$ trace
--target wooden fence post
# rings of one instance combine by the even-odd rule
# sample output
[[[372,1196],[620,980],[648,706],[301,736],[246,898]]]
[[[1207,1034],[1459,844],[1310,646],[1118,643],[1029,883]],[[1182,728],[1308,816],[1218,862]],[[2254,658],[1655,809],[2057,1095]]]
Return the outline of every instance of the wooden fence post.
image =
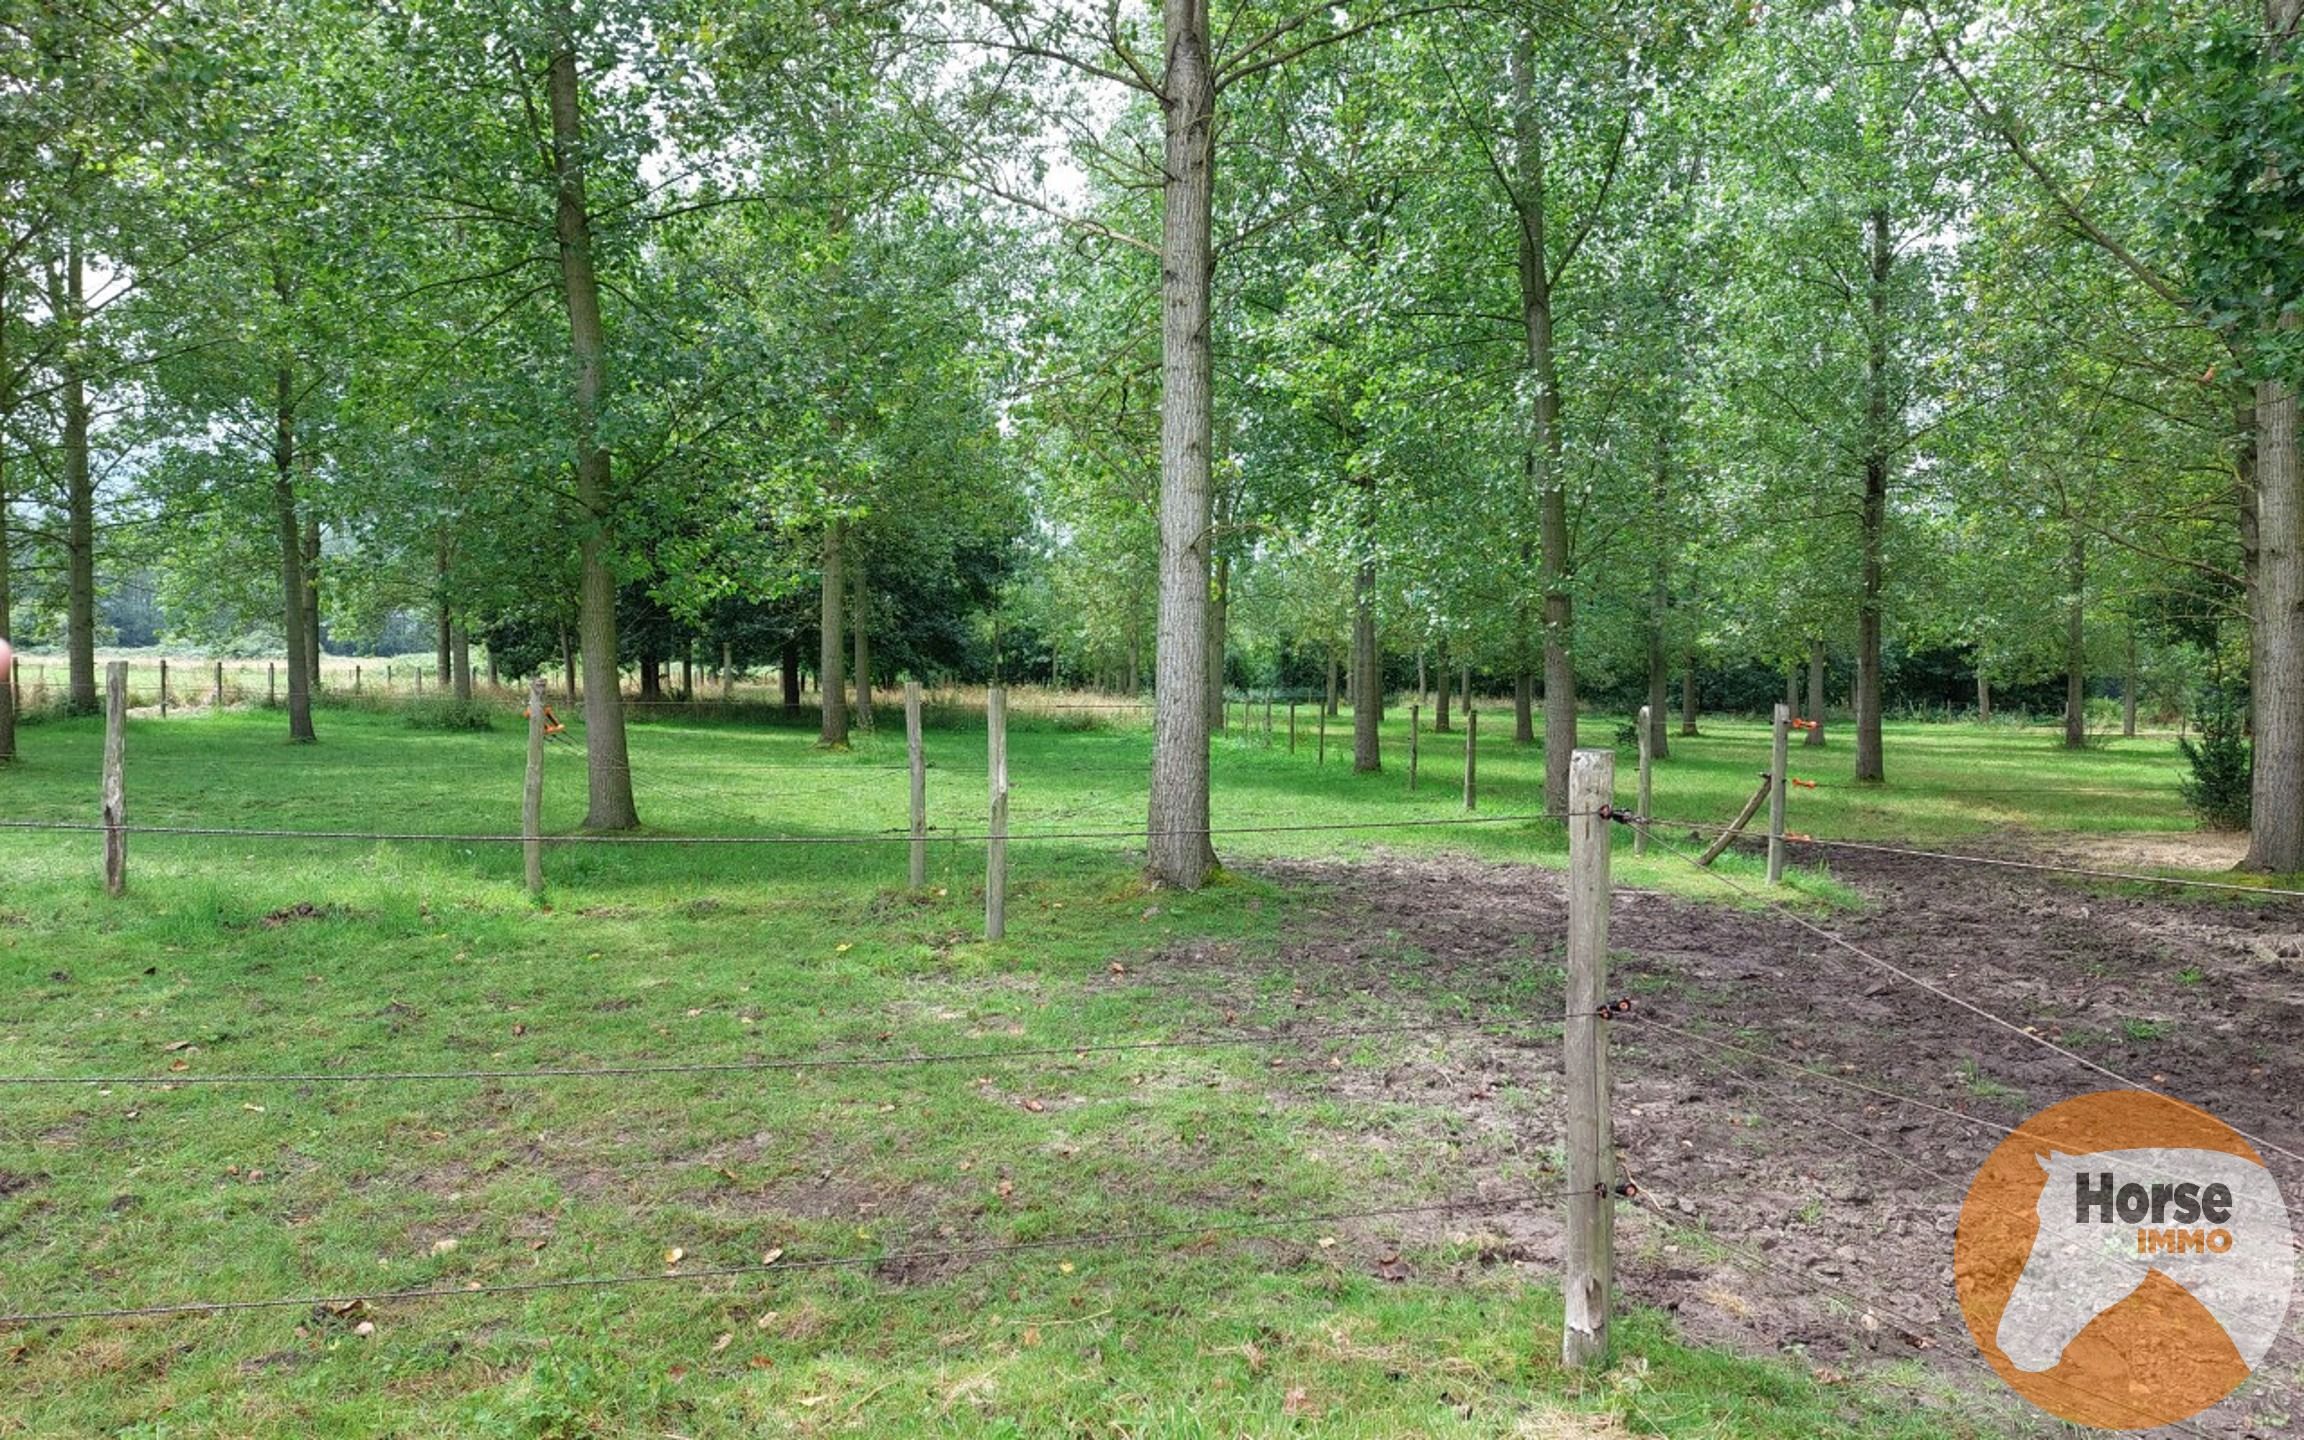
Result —
[[[1463,806],[1468,811],[1476,809],[1476,778],[1477,712],[1467,705],[1464,713],[1465,725],[1465,754],[1463,776]]]
[[[215,661],[214,666],[214,684],[212,704],[215,708],[221,709],[225,703],[224,694],[224,667],[222,661]]]
[[[1419,760],[1419,720],[1420,704],[1411,703],[1411,722],[1409,736],[1409,765],[1408,788],[1412,794],[1417,788]]]
[[[267,699],[267,706],[276,708],[278,704],[277,681],[277,662],[268,662]]]
[[[1645,854],[1648,840],[1647,832],[1652,800],[1652,753],[1651,708],[1644,704],[1638,710],[1638,764],[1636,806],[1638,823],[1634,825],[1634,852],[1636,856]]]
[[[540,672],[531,679],[529,690],[527,762],[523,799],[522,828],[526,886],[531,895],[541,895],[544,887],[541,821],[546,725],[545,683]]]
[[[1325,722],[1327,714],[1326,707],[1322,706],[1319,711],[1317,733],[1318,738],[1316,763],[1324,766],[1325,752]]]
[[[1613,750],[1579,748],[1572,756],[1569,792],[1570,871],[1568,889],[1566,1007],[1564,1022],[1565,1141],[1567,1178],[1562,1364],[1570,1369],[1604,1363],[1609,1347],[1613,1281],[1613,1222],[1617,1179],[1613,1152],[1605,989],[1610,886],[1611,822],[1603,812],[1613,799]]]
[[[919,681],[907,679],[904,688],[904,708],[907,737],[910,809],[909,884],[915,891],[925,887],[927,859],[926,824],[926,798],[922,725],[922,695]]]
[[[1006,841],[1008,821],[1008,787],[1005,721],[1006,704],[1004,687],[992,686],[987,693],[989,796],[990,800],[986,858],[986,939],[993,942],[1004,937],[1006,873]]]
[[[1288,751],[1292,755],[1296,752],[1296,716],[1297,702],[1292,699],[1288,708]]]
[[[162,718],[166,718],[170,709],[169,662],[163,657],[159,662],[159,710]]]
[[[112,661],[107,664],[106,724],[102,774],[101,821],[105,828],[104,855],[105,890],[114,897],[123,894],[126,882],[127,840],[125,829],[124,764],[128,674],[127,661]]]
[[[1779,702],[1774,708],[1770,778],[1769,783],[1770,805],[1766,881],[1770,886],[1781,885],[1785,858],[1785,832],[1790,706]]]
[[[352,688],[355,695],[361,694],[363,690],[363,679],[362,666],[356,662],[354,684]]]
[[[414,669],[415,681],[415,695],[420,698],[423,694],[424,668],[419,666]]]

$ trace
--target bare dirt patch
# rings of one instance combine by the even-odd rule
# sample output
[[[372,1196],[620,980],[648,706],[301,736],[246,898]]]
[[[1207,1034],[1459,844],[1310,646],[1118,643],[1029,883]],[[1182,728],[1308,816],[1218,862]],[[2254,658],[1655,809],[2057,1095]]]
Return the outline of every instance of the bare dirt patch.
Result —
[[[1965,1184],[2006,1127],[2048,1103],[2116,1083],[2037,1043],[2025,1026],[2109,1069],[2207,1108],[2241,1130],[2304,1151],[2304,905],[2111,896],[2052,878],[1892,856],[1835,854],[1831,869],[1868,898],[1865,912],[1818,917],[1820,925],[1876,956],[2016,1023],[2003,1029],[1832,944],[1781,913],[1620,891],[1613,914],[1611,992],[1637,997],[1634,1019],[1614,1026],[1616,1137],[1626,1172],[1645,1192],[1621,1212],[1621,1280],[1632,1298],[1671,1310],[1691,1337],[1795,1353],[1822,1367],[1916,1358],[1982,1394],[1999,1390],[1978,1368],[1953,1292],[1952,1237]],[[1458,1014],[1555,1021],[1565,909],[1557,873],[1462,859],[1388,857],[1365,863],[1273,862],[1263,872],[1297,892],[1276,963],[1308,1009],[1379,1005],[1403,1019]],[[1412,1104],[1455,1131],[1451,1194],[1497,1194],[1496,1169],[1549,1155],[1558,1139],[1556,1040],[1453,1036],[1393,1066],[1336,1071],[1326,1085],[1336,1099]],[[2278,1434],[2303,1400],[2295,1381],[2304,1346],[2291,1329],[2243,1396],[2201,1418],[2210,1434]],[[1145,983],[1202,983],[1219,995],[1271,990],[1250,960],[1199,946],[1145,961]],[[1557,1217],[1540,1209],[1476,1222],[1506,1254],[1556,1254]],[[2291,1195],[2304,1183],[2304,1164],[2266,1152]]]
[[[2059,835],[2046,843],[2033,846],[2027,858],[2066,864],[2122,869],[2226,871],[2235,868],[2247,854],[2247,832],[2217,831],[2158,833]]]

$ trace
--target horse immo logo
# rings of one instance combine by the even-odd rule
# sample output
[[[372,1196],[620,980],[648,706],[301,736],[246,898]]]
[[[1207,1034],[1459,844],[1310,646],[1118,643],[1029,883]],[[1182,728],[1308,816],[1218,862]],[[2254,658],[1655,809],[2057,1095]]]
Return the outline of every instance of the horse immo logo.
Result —
[[[2286,1210],[2276,1182],[2243,1136],[2198,1109],[2150,1092],[2120,1091],[2087,1095],[2047,1108],[2011,1134],[1981,1166],[1960,1215],[1955,1270],[1964,1317],[1985,1358],[2024,1398],[2061,1419],[2108,1428],[2144,1428],[2186,1418],[2223,1398],[2261,1361],[2279,1330],[2289,1305],[2294,1263]]]

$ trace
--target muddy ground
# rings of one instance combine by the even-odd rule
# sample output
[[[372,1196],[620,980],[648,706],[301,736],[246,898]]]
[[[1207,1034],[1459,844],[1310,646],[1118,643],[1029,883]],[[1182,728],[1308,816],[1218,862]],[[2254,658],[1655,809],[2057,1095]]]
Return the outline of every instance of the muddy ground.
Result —
[[[1620,1222],[1621,1284],[1634,1299],[1671,1310],[1690,1338],[1795,1354],[1828,1378],[1873,1364],[1920,1361],[1962,1390],[1999,1392],[1963,1327],[1953,1289],[1952,1238],[1962,1191],[2005,1127],[2059,1098],[2117,1086],[2103,1075],[1889,973],[1779,913],[1620,891],[1613,911],[1611,992],[1637,997],[1635,1016],[1614,1027],[1616,1137],[1626,1170],[1645,1192]],[[1823,864],[1867,898],[1863,913],[1812,914],[1826,930],[1981,1007],[2017,1021],[2109,1069],[2203,1106],[2246,1133],[2304,1152],[2304,901],[2117,896],[2051,877],[1888,855],[1809,852],[1795,863]],[[1298,893],[1280,960],[1313,1009],[1354,994],[1402,1014],[1455,1014],[1468,996],[1479,1014],[1556,1019],[1565,900],[1558,873],[1461,859],[1392,857],[1366,862],[1271,862],[1259,872]],[[1508,1193],[1498,1172],[1557,1152],[1556,1039],[1453,1037],[1393,1067],[1339,1072],[1336,1091],[1438,1109],[1461,1134],[1459,1195]],[[2246,1388],[2184,1433],[2269,1437],[2304,1422],[2304,1347],[2294,1322]],[[1542,1208],[1473,1222],[1507,1259],[1557,1256],[1557,1212]],[[1205,951],[1167,956],[1165,981],[1246,990],[1235,959]],[[1867,1094],[1668,1033],[1667,1025],[1888,1092]],[[2266,1152],[2290,1199],[2304,1194],[2304,1163]]]

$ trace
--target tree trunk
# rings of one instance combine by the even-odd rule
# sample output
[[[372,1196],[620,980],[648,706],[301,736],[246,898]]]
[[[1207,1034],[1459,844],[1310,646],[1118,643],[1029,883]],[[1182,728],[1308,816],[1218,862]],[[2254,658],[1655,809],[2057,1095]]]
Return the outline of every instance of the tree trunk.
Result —
[[[2242,868],[2284,874],[2304,871],[2304,479],[2299,476],[2298,401],[2294,389],[2270,380],[2259,382],[2256,394],[2254,472],[2259,579],[2251,617],[2254,736],[2250,846]]]
[[[801,706],[802,687],[801,680],[801,646],[797,633],[785,637],[780,655],[781,691],[784,708],[788,714],[796,714]]]
[[[650,645],[642,644],[638,663],[639,677],[638,700],[645,704],[653,704],[661,701],[663,697],[660,680],[661,660]]]
[[[567,699],[568,703],[573,707],[578,695],[577,667],[571,637],[566,625],[561,625],[559,636]]]
[[[1446,648],[1442,646],[1436,659],[1434,717],[1434,733],[1450,733],[1449,711],[1452,679]]]
[[[1976,688],[1979,724],[1989,724],[1992,718],[1991,687],[1988,676],[1979,668],[1976,678]]]
[[[1536,739],[1534,724],[1537,696],[1537,678],[1529,669],[1520,669],[1515,676],[1514,731],[1513,740],[1514,744],[1534,744]]]
[[[1690,652],[1684,652],[1682,676],[1682,697],[1680,734],[1685,738],[1699,735],[1699,686],[1695,656]]]
[[[855,700],[855,718],[858,728],[868,732],[874,728],[869,614],[870,598],[865,559],[859,552],[848,566],[852,576],[852,614],[850,620],[853,636],[853,657]]]
[[[98,707],[95,666],[94,489],[89,458],[90,413],[78,334],[84,311],[84,262],[77,237],[68,242],[62,292],[52,310],[68,332],[61,350],[63,460],[67,515],[66,561],[67,591],[68,710],[77,714],[93,713]]]
[[[1381,771],[1382,672],[1375,612],[1376,564],[1373,554],[1364,552],[1355,573],[1355,602],[1352,663],[1354,722],[1354,771],[1361,773]]]
[[[454,622],[452,609],[444,601],[438,608],[435,618],[435,679],[444,691],[450,686],[453,674]],[[446,570],[445,547],[443,543],[439,573],[444,587]]]
[[[322,688],[322,658],[320,597],[321,577],[321,530],[317,516],[310,506],[302,507],[303,540],[301,565],[305,613],[304,635],[307,652],[308,673],[314,692]]]
[[[1518,270],[1524,338],[1524,362],[1532,388],[1533,422],[1527,440],[1527,465],[1538,496],[1543,623],[1544,803],[1547,813],[1564,813],[1568,807],[1569,766],[1576,743],[1577,697],[1573,665],[1574,609],[1569,584],[1570,557],[1566,491],[1562,471],[1561,403],[1553,334],[1552,275],[1546,241],[1546,180],[1542,130],[1535,97],[1535,48],[1533,28],[1522,26],[1511,57],[1518,181],[1511,198],[1518,221]]]
[[[819,689],[821,705],[819,746],[843,747],[850,743],[843,656],[845,634],[844,603],[844,522],[835,518],[826,524],[822,544],[820,595]]]
[[[1428,681],[1428,675],[1425,652],[1420,647],[1416,654],[1416,696],[1418,703],[1430,707],[1432,697]]]
[[[473,679],[469,631],[460,624],[452,628],[452,676],[455,699],[469,703],[473,698]]]
[[[289,737],[292,743],[307,743],[316,740],[311,707],[310,676],[304,630],[305,619],[302,562],[302,532],[294,483],[296,459],[293,371],[283,364],[275,375],[276,424],[274,458],[274,492],[282,590],[282,621],[288,685],[287,702]],[[276,288],[285,289],[285,283],[276,279]]]
[[[2064,745],[2070,749],[2082,749],[2086,745],[2084,620],[2085,614],[2086,549],[2085,534],[2076,523],[2071,530],[2067,561],[2066,636],[2066,707]]]
[[[1861,565],[1855,697],[1857,748],[1854,778],[1861,783],[1884,781],[1882,666],[1882,613],[1883,555],[1890,459],[1888,451],[1888,287],[1894,257],[1886,209],[1876,207],[1870,214],[1871,249],[1868,294],[1869,315],[1866,381],[1866,442],[1861,509]]]
[[[574,454],[580,537],[580,642],[582,650],[588,809],[585,826],[598,830],[625,830],[639,825],[630,769],[619,675],[616,579],[609,568],[607,527],[614,509],[612,459],[597,439],[606,377],[606,345],[592,255],[572,3],[562,0],[554,12],[554,50],[549,63],[548,80],[557,198],[555,222],[564,302],[570,325],[575,374],[573,390]]]
[[[1207,0],[1163,0],[1164,181],[1161,250],[1162,298],[1161,476],[1158,520],[1160,536],[1154,751],[1149,800],[1148,873],[1155,882],[1192,890],[1204,885],[1216,863],[1209,834],[1210,768],[1207,701],[1212,449],[1211,341],[1213,137],[1216,95]]]
[[[1826,744],[1825,711],[1825,692],[1827,673],[1827,656],[1824,641],[1819,637],[1811,640],[1808,668],[1807,718],[1811,723],[1803,742],[1805,747],[1820,748]]]
[[[1665,760],[1669,754],[1670,668],[1666,645],[1668,610],[1667,574],[1664,562],[1659,560],[1652,569],[1649,620],[1647,628],[1647,687],[1648,735],[1652,760]]]
[[[2131,618],[2128,622],[2125,634],[2123,680],[2123,738],[2134,738],[2137,733],[2138,713],[2138,670],[2135,621]]]

